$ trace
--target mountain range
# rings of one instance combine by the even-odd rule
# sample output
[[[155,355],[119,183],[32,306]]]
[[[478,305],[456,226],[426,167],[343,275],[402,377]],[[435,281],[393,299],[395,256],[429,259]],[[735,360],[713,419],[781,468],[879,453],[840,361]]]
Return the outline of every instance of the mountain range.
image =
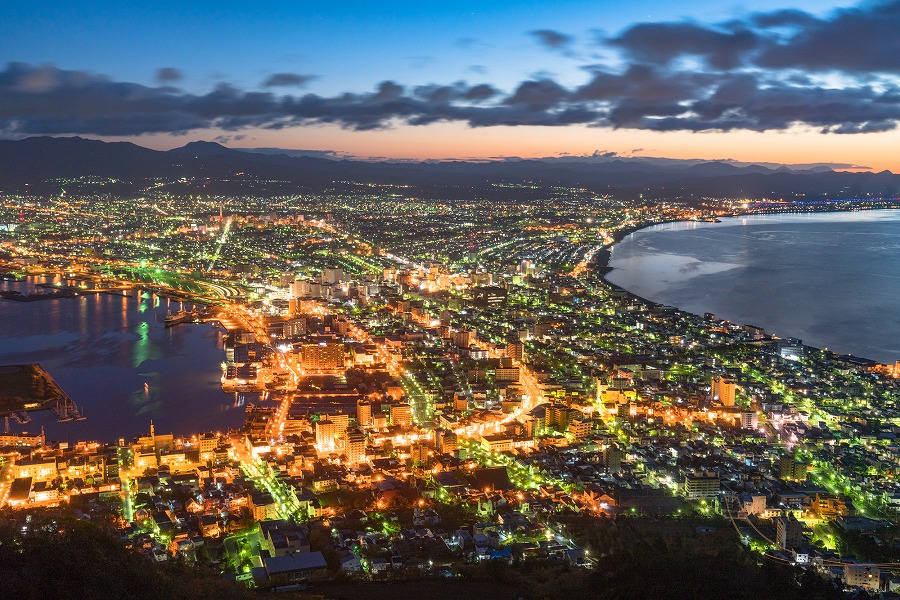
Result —
[[[378,162],[340,158],[328,158],[280,153],[276,149],[244,150],[229,148],[214,142],[194,142],[166,151],[148,149],[129,142],[106,142],[76,137],[34,137],[17,140],[0,140],[0,190],[14,192],[57,193],[62,182],[87,177],[117,180],[108,190],[120,193],[137,193],[153,180],[178,181],[179,189],[220,193],[275,193],[320,189],[338,182],[391,183],[416,186],[442,196],[465,196],[480,190],[497,194],[496,183],[529,183],[585,187],[622,197],[635,196],[666,198],[804,198],[894,197],[900,195],[900,176],[887,171],[877,173],[836,171],[826,166],[799,167],[732,163],[728,161],[691,161],[634,157],[564,157],[552,159],[510,159],[491,161],[466,161]]]

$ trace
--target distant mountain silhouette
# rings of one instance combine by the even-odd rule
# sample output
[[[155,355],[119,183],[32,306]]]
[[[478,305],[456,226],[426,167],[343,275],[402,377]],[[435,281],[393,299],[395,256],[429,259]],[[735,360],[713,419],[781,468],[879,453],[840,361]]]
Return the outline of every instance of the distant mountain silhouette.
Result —
[[[228,148],[214,142],[193,142],[168,151],[151,150],[128,142],[105,142],[75,137],[33,137],[16,141],[0,140],[0,189],[8,191],[59,192],[60,181],[88,175],[119,180],[106,189],[118,193],[137,192],[152,180],[183,180],[176,189],[190,190],[199,188],[216,193],[240,192],[252,189],[260,192],[314,189],[340,182],[398,183],[419,186],[448,196],[465,195],[464,188],[481,188],[495,197],[502,193],[490,184],[505,182],[582,186],[622,196],[667,197],[702,197],[787,198],[799,195],[812,199],[825,197],[892,196],[900,195],[900,176],[886,171],[875,173],[836,172],[827,167],[816,166],[806,169],[754,165],[737,166],[725,161],[667,161],[655,159],[613,157],[599,162],[595,157],[477,161],[373,162],[271,153],[261,153]]]

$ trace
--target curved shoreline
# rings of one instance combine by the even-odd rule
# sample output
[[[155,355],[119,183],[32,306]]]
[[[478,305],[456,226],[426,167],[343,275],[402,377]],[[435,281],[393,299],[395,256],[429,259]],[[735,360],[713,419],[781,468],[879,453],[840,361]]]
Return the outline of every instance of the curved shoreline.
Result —
[[[643,297],[609,280],[608,275],[615,270],[609,264],[612,249],[629,235],[658,226],[673,223],[695,223],[700,221],[677,219],[671,219],[627,228],[616,232],[613,236],[613,242],[598,252],[591,269],[598,274],[604,285],[616,291],[623,292],[632,298],[648,306],[670,306],[663,303]],[[896,211],[900,210],[900,206],[885,207],[854,209],[841,209],[806,211],[778,211],[744,212],[722,217],[730,219],[735,219],[743,217],[760,217],[784,215],[813,215],[818,213],[829,214],[852,212]],[[852,354],[842,354],[807,344],[801,344],[805,347],[817,352],[825,352],[830,358],[847,357],[869,361],[877,365],[890,366],[880,361]],[[702,314],[686,310],[677,306],[673,306],[678,312],[696,317],[703,318]],[[781,335],[774,333],[763,327],[767,335],[784,339]],[[746,326],[759,327],[749,323],[739,323]]]

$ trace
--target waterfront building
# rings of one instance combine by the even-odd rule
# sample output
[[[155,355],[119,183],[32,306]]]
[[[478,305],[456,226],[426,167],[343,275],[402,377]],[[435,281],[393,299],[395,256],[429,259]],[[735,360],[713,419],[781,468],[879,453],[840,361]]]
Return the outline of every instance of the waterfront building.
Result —
[[[27,432],[17,433],[4,433],[0,432],[0,446],[26,446],[32,448],[40,447],[45,445],[45,435],[44,437],[43,427],[40,434],[28,434]]]

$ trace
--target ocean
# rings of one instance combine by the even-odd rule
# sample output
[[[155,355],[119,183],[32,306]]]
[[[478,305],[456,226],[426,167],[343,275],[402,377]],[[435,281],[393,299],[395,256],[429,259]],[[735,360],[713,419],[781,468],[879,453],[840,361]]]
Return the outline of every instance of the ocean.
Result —
[[[78,297],[24,302],[0,300],[0,365],[39,362],[74,401],[87,419],[79,422],[58,423],[49,411],[29,413],[32,422],[22,425],[10,422],[14,430],[35,433],[43,425],[48,439],[71,441],[85,440],[114,441],[147,433],[151,418],[157,433],[173,433],[177,435],[224,430],[242,425],[244,418],[243,399],[233,394],[225,395],[220,388],[221,364],[225,359],[222,339],[224,331],[209,324],[184,324],[166,329],[163,321],[168,311],[177,312],[183,303],[153,294],[131,290],[128,296],[93,294]],[[0,289],[15,289],[28,294],[38,284],[61,280],[30,277],[20,282],[0,281]]]
[[[722,219],[721,223],[684,222],[656,225],[626,236],[611,252],[609,281],[647,299],[699,314],[710,312],[728,321],[759,326],[779,336],[801,338],[805,344],[868,358],[889,364],[900,358],[900,211],[879,210],[871,211],[752,216]]]

